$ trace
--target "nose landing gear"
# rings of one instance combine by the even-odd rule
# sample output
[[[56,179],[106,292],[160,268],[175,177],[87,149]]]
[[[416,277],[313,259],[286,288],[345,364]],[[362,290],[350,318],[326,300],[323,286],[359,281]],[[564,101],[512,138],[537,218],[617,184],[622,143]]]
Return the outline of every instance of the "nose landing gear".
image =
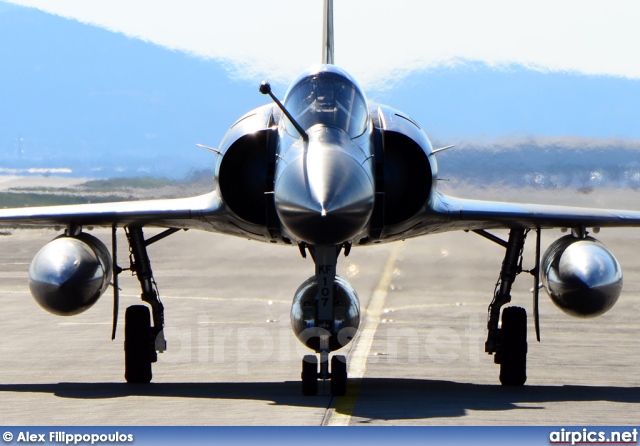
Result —
[[[308,247],[314,260],[316,272],[317,293],[315,299],[314,315],[307,319],[307,328],[315,330],[315,337],[319,338],[314,347],[319,355],[319,362],[317,355],[305,355],[302,362],[302,393],[306,396],[316,395],[318,391],[318,379],[331,381],[331,395],[340,396],[346,394],[347,382],[347,364],[346,357],[342,355],[334,355],[329,363],[329,356],[331,351],[347,343],[352,338],[341,340],[337,333],[344,328],[345,311],[336,290],[336,270],[337,258],[342,246],[317,247]],[[332,338],[338,338],[338,342]]]
[[[342,355],[334,355],[331,359],[331,373],[328,372],[328,354],[321,354],[324,360],[321,364],[321,372],[318,371],[318,359],[316,355],[305,355],[302,364],[302,393],[306,396],[313,396],[318,394],[318,379],[330,379],[331,387],[331,395],[336,396],[342,396],[346,394],[347,384],[347,368],[346,357]],[[322,371],[323,367],[327,370]]]

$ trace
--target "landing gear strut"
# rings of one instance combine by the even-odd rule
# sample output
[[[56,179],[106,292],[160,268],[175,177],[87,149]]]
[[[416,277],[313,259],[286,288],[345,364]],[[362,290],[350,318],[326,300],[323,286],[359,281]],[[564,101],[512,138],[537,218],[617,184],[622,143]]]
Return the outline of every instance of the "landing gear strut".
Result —
[[[343,246],[318,246],[314,247],[308,246],[309,250],[314,261],[317,285],[316,310],[314,321],[314,327],[319,340],[317,351],[320,357],[319,364],[317,355],[305,355],[302,364],[302,393],[307,396],[316,395],[318,391],[318,379],[331,380],[331,395],[340,396],[346,394],[347,376],[347,369],[346,356],[336,355],[331,358],[331,364],[329,364],[331,337],[336,335],[336,325],[334,300],[337,258]]]
[[[485,351],[489,354],[494,354],[494,362],[500,365],[500,380],[503,385],[521,386],[526,382],[526,365],[527,343],[526,309],[518,307],[507,307],[502,312],[502,324],[499,328],[501,308],[511,301],[511,289],[517,275],[522,272],[522,253],[527,231],[523,229],[512,229],[506,243],[482,231],[474,231],[504,246],[506,250],[499,278],[492,301],[488,309],[488,336],[485,346]]]
[[[151,364],[157,361],[157,352],[164,352],[166,348],[166,341],[164,337],[164,308],[158,296],[149,258],[146,249],[148,245],[177,231],[177,229],[170,229],[149,240],[144,239],[142,227],[127,227],[126,231],[130,249],[130,269],[138,279],[142,290],[141,299],[150,305],[152,314],[153,325],[151,325],[151,315],[148,307],[144,305],[136,305],[128,307],[125,316],[125,378],[128,383],[149,383],[152,377]]]

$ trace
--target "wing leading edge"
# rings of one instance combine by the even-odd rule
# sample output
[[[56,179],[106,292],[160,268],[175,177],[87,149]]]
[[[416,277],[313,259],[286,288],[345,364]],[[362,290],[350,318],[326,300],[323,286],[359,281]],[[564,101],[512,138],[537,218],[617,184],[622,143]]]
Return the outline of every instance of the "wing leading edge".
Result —
[[[516,203],[463,199],[434,192],[422,211],[408,220],[384,229],[381,238],[382,242],[390,242],[429,234],[461,230],[500,229],[522,228],[527,229],[572,228],[581,226],[587,228],[624,227],[640,227],[640,211],[604,209],[550,205]]]
[[[72,223],[80,225],[103,226],[125,226],[129,225],[184,228],[195,228],[217,232],[216,223],[222,221],[225,217],[226,212],[218,192],[214,191],[207,194],[188,198],[166,199],[73,205],[0,209],[0,227],[27,228],[50,227]]]
[[[447,230],[464,229],[488,229],[521,227],[522,228],[569,228],[578,226],[593,227],[635,227],[640,226],[640,211],[603,209],[552,205],[526,204],[463,199],[436,193],[428,212],[432,215],[448,218]]]

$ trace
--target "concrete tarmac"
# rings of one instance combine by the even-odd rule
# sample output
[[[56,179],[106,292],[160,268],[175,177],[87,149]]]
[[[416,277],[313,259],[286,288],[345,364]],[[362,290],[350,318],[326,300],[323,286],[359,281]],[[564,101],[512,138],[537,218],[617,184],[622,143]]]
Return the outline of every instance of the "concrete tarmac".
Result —
[[[123,323],[125,306],[140,303],[138,282],[126,271],[119,277],[123,291],[117,339],[110,341],[112,304],[110,289],[92,309],[77,317],[56,317],[39,308],[28,292],[27,265],[42,246],[56,235],[53,231],[16,231],[0,238],[0,298],[3,302],[0,318],[0,419],[4,425],[310,425],[333,424],[368,425],[632,425],[638,422],[636,405],[640,400],[639,312],[640,308],[640,233],[635,229],[605,230],[596,236],[618,257],[625,275],[624,293],[613,310],[596,319],[574,319],[561,312],[541,292],[542,342],[536,343],[532,320],[529,315],[528,382],[523,388],[504,388],[498,382],[499,368],[483,350],[487,309],[502,262],[503,248],[475,235],[462,232],[425,237],[400,243],[353,249],[349,257],[339,259],[339,273],[350,281],[359,293],[363,314],[360,335],[341,354],[349,355],[350,378],[346,397],[331,398],[327,381],[316,397],[302,397],[300,387],[301,357],[308,352],[290,331],[289,312],[294,290],[314,272],[312,260],[302,260],[296,248],[280,247],[194,231],[178,233],[149,247],[154,272],[166,311],[166,332],[169,348],[154,365],[151,385],[127,385],[123,376]],[[523,273],[516,282],[513,303],[531,311],[532,277]],[[533,267],[534,234],[529,235],[523,267]],[[120,233],[120,266],[128,266],[126,241]],[[543,249],[562,234],[558,231],[544,232]],[[110,246],[110,231],[96,229],[93,233]]]

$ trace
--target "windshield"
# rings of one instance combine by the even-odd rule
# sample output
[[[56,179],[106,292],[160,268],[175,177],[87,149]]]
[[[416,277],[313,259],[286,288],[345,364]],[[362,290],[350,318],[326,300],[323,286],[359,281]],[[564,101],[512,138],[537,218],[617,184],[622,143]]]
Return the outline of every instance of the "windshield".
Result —
[[[315,124],[322,124],[339,128],[343,130],[352,138],[359,136],[366,130],[368,114],[365,101],[358,89],[347,78],[331,73],[323,73],[307,77],[294,86],[285,101],[285,106],[305,131]],[[286,121],[287,131],[291,134],[298,134],[290,123]]]

